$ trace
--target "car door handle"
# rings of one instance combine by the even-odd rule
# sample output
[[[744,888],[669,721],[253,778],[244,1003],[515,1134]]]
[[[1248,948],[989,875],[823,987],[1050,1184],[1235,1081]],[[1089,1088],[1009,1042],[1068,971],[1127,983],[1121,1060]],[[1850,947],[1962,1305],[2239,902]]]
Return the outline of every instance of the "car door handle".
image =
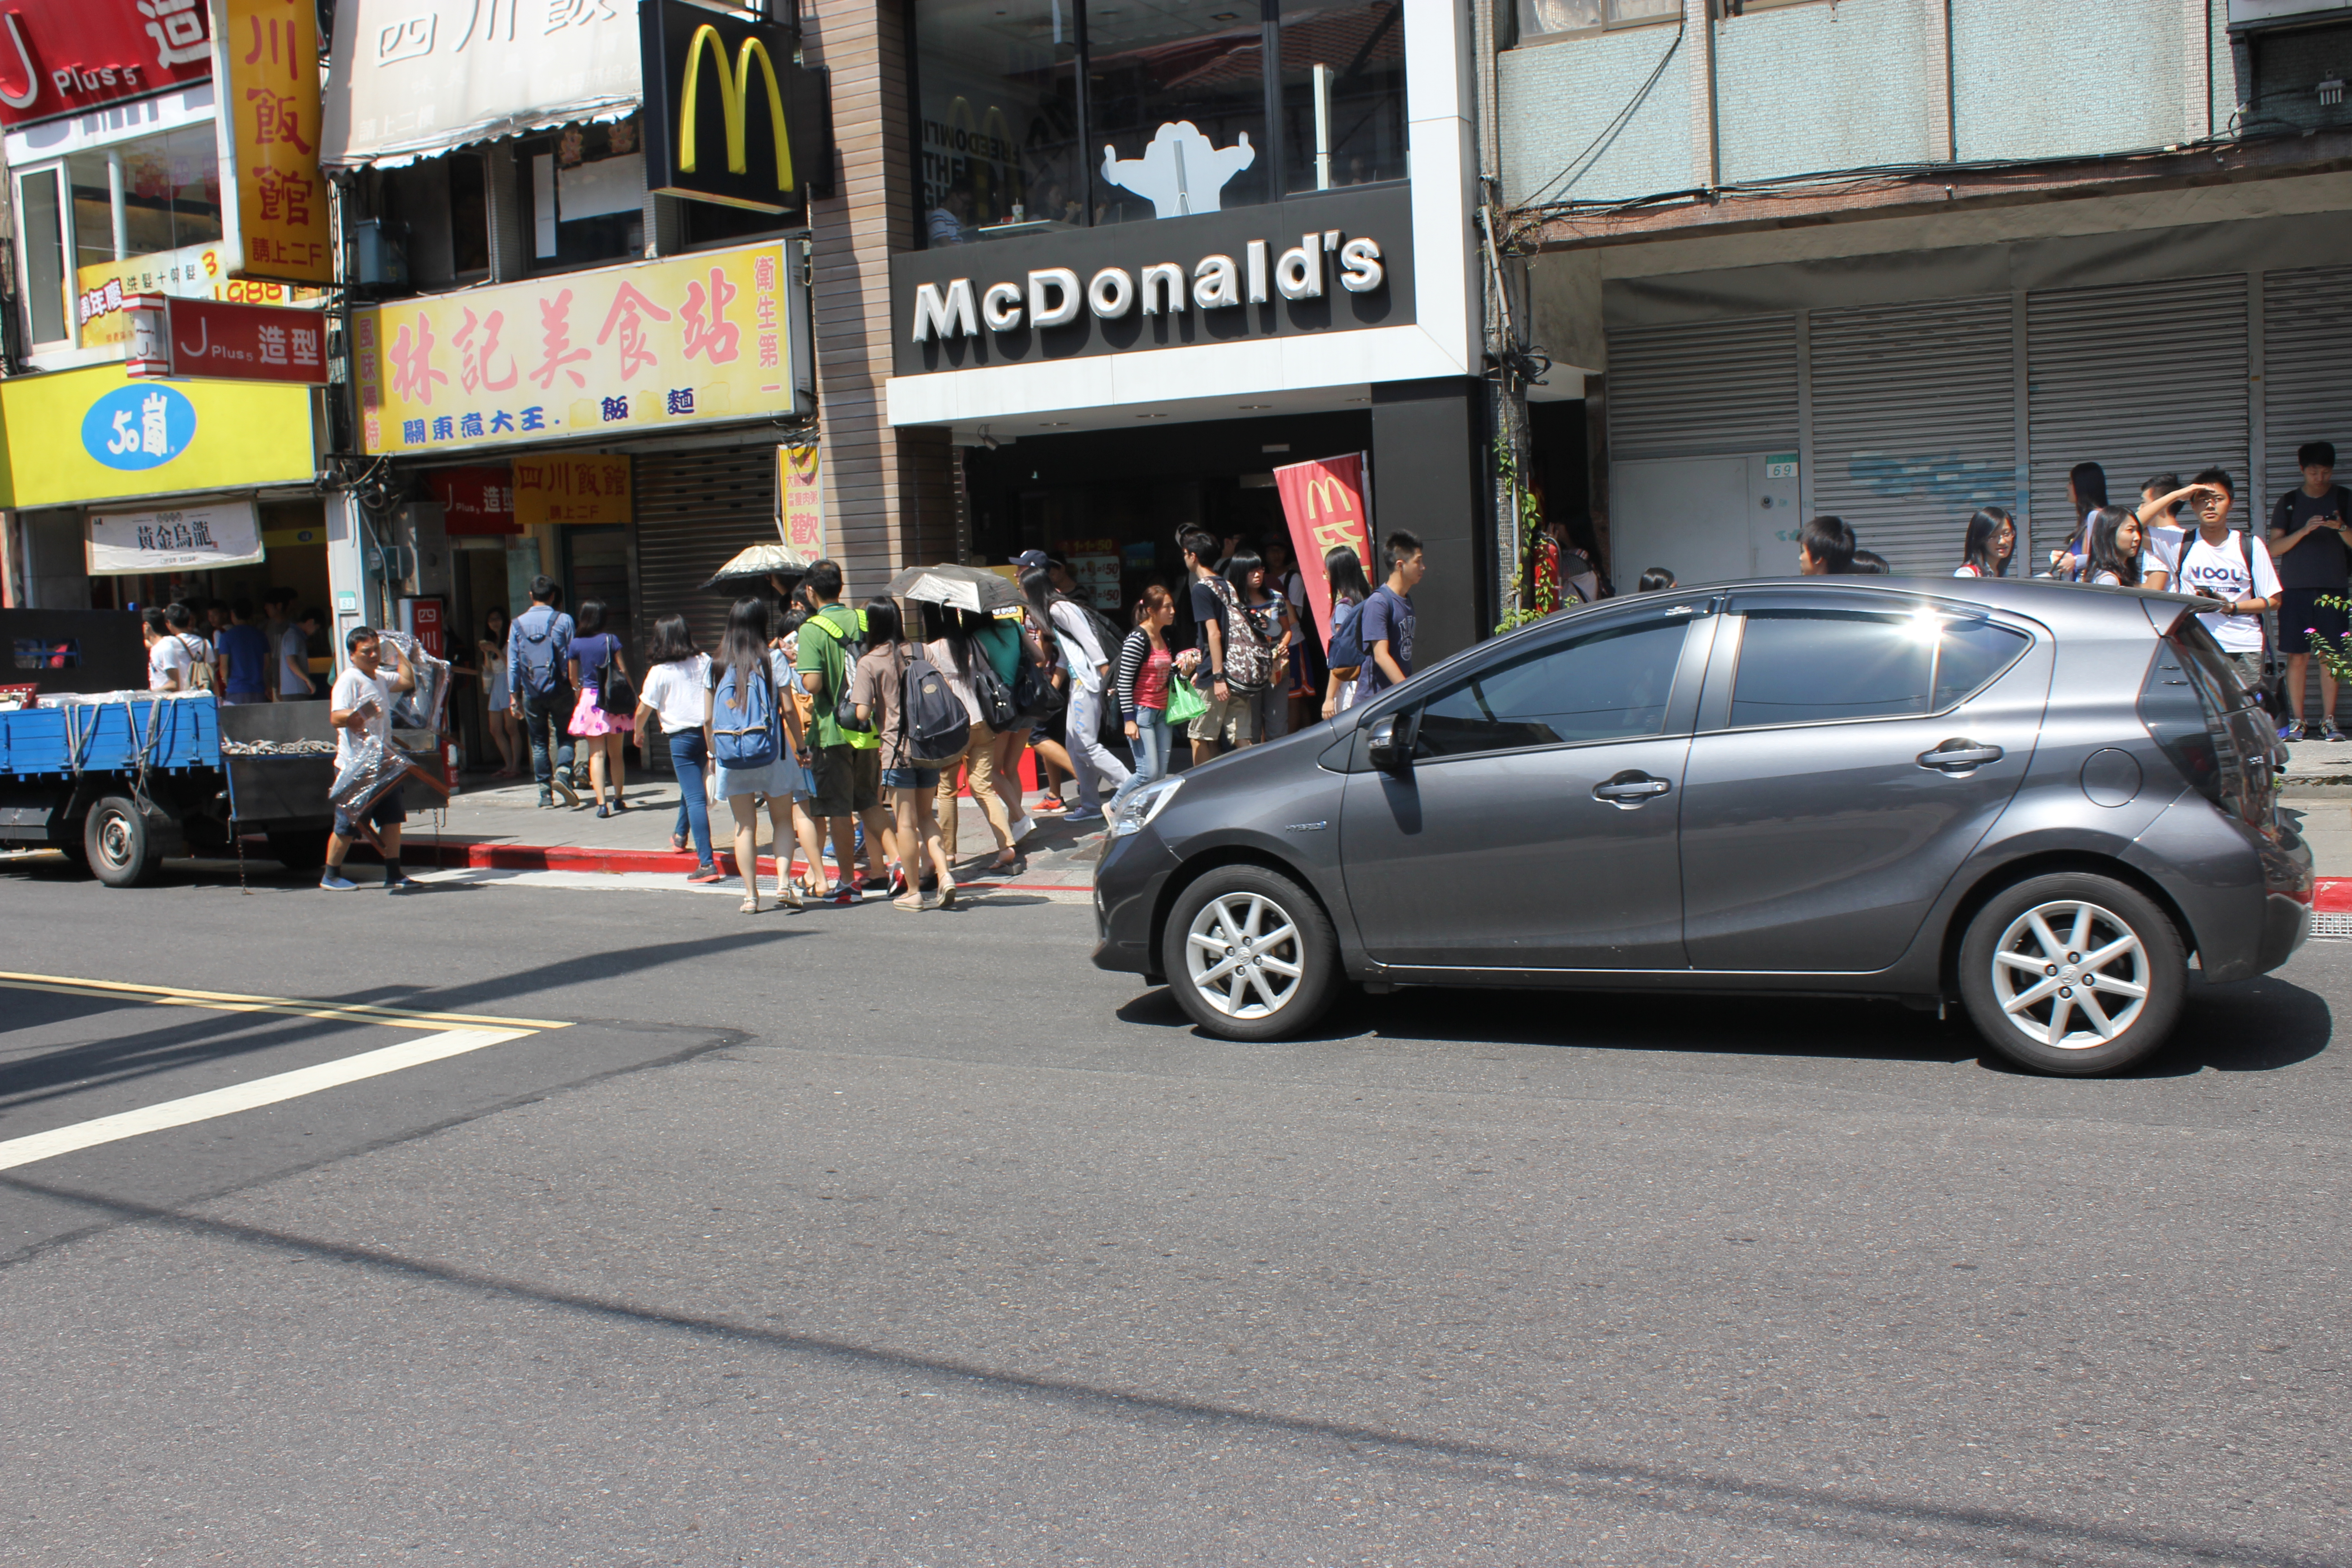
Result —
[[[1999,745],[1979,744],[1963,737],[1942,742],[1937,748],[1922,753],[1916,759],[1919,766],[1930,769],[1955,773],[1970,771],[1984,764],[2000,760],[2006,754]]]
[[[1594,786],[1591,793],[1596,799],[1625,808],[1638,807],[1648,800],[1668,793],[1672,787],[1671,782],[1635,771],[1627,771]]]

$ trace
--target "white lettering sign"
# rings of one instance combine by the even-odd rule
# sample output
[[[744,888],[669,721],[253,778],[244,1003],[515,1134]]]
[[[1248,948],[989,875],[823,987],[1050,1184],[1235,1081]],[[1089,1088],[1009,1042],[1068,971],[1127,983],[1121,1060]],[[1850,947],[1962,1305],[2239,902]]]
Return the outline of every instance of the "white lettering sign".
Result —
[[[122,514],[93,514],[89,518],[88,570],[92,576],[211,569],[260,561],[264,554],[256,506],[250,500]]]
[[[1030,269],[1022,281],[995,281],[979,289],[970,277],[919,284],[915,290],[910,331],[915,343],[1009,331],[1025,325],[1045,328],[1072,323],[1083,310],[1102,320],[1118,320],[1139,305],[1143,315],[1181,315],[1190,308],[1206,311],[1242,306],[1242,270],[1229,255],[1202,257],[1189,271],[1179,262],[1154,262],[1133,273],[1121,267],[1103,268],[1085,281],[1068,267]],[[1269,261],[1269,247],[1265,241],[1248,241],[1249,300],[1265,303],[1275,292],[1294,302],[1325,298],[1333,258],[1337,259],[1339,289],[1361,295],[1384,287],[1385,273],[1381,247],[1371,237],[1348,237],[1336,229],[1301,236],[1300,242]]]

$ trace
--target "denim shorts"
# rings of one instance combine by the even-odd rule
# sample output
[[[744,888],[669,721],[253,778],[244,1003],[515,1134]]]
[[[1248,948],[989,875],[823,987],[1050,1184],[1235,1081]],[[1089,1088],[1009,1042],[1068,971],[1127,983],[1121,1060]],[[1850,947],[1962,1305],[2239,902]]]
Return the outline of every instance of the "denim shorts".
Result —
[[[405,824],[406,816],[404,806],[404,787],[396,785],[382,794],[356,819],[340,808],[334,810],[332,830],[335,836],[349,839],[355,837],[357,825],[362,820],[379,830]]]
[[[926,792],[935,790],[939,783],[941,770],[933,768],[910,767],[905,768],[883,769],[879,779],[883,787]]]

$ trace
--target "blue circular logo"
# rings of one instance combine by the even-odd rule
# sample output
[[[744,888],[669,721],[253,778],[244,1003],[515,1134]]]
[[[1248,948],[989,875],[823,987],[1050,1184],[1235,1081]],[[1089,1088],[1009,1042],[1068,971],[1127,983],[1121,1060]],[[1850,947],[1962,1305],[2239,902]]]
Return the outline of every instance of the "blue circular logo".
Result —
[[[140,470],[159,468],[185,451],[194,439],[198,421],[194,406],[184,394],[166,384],[136,383],[110,392],[96,401],[85,416],[81,435],[86,450],[96,461],[117,469]]]

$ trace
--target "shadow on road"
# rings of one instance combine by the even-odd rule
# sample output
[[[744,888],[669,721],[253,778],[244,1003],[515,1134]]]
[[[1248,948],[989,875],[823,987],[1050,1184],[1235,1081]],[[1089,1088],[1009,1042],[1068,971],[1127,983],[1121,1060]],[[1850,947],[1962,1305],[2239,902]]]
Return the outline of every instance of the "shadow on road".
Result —
[[[1990,1071],[2022,1071],[1990,1050],[1956,1003],[1946,1020],[1889,1002],[1851,998],[1675,993],[1634,994],[1407,987],[1379,997],[1350,989],[1306,1041],[1339,1041],[1360,1037],[1742,1057],[1869,1059],[1955,1064],[1975,1059]],[[2206,1068],[2227,1072],[2274,1071],[2313,1058],[2328,1047],[2333,1018],[2325,998],[2276,974],[2234,984],[2206,986],[2192,975],[2187,1004],[2170,1041],[2129,1077],[2189,1076]],[[1193,1028],[1169,990],[1160,987],[1139,995],[1116,1010],[1120,1020],[1141,1027]]]

